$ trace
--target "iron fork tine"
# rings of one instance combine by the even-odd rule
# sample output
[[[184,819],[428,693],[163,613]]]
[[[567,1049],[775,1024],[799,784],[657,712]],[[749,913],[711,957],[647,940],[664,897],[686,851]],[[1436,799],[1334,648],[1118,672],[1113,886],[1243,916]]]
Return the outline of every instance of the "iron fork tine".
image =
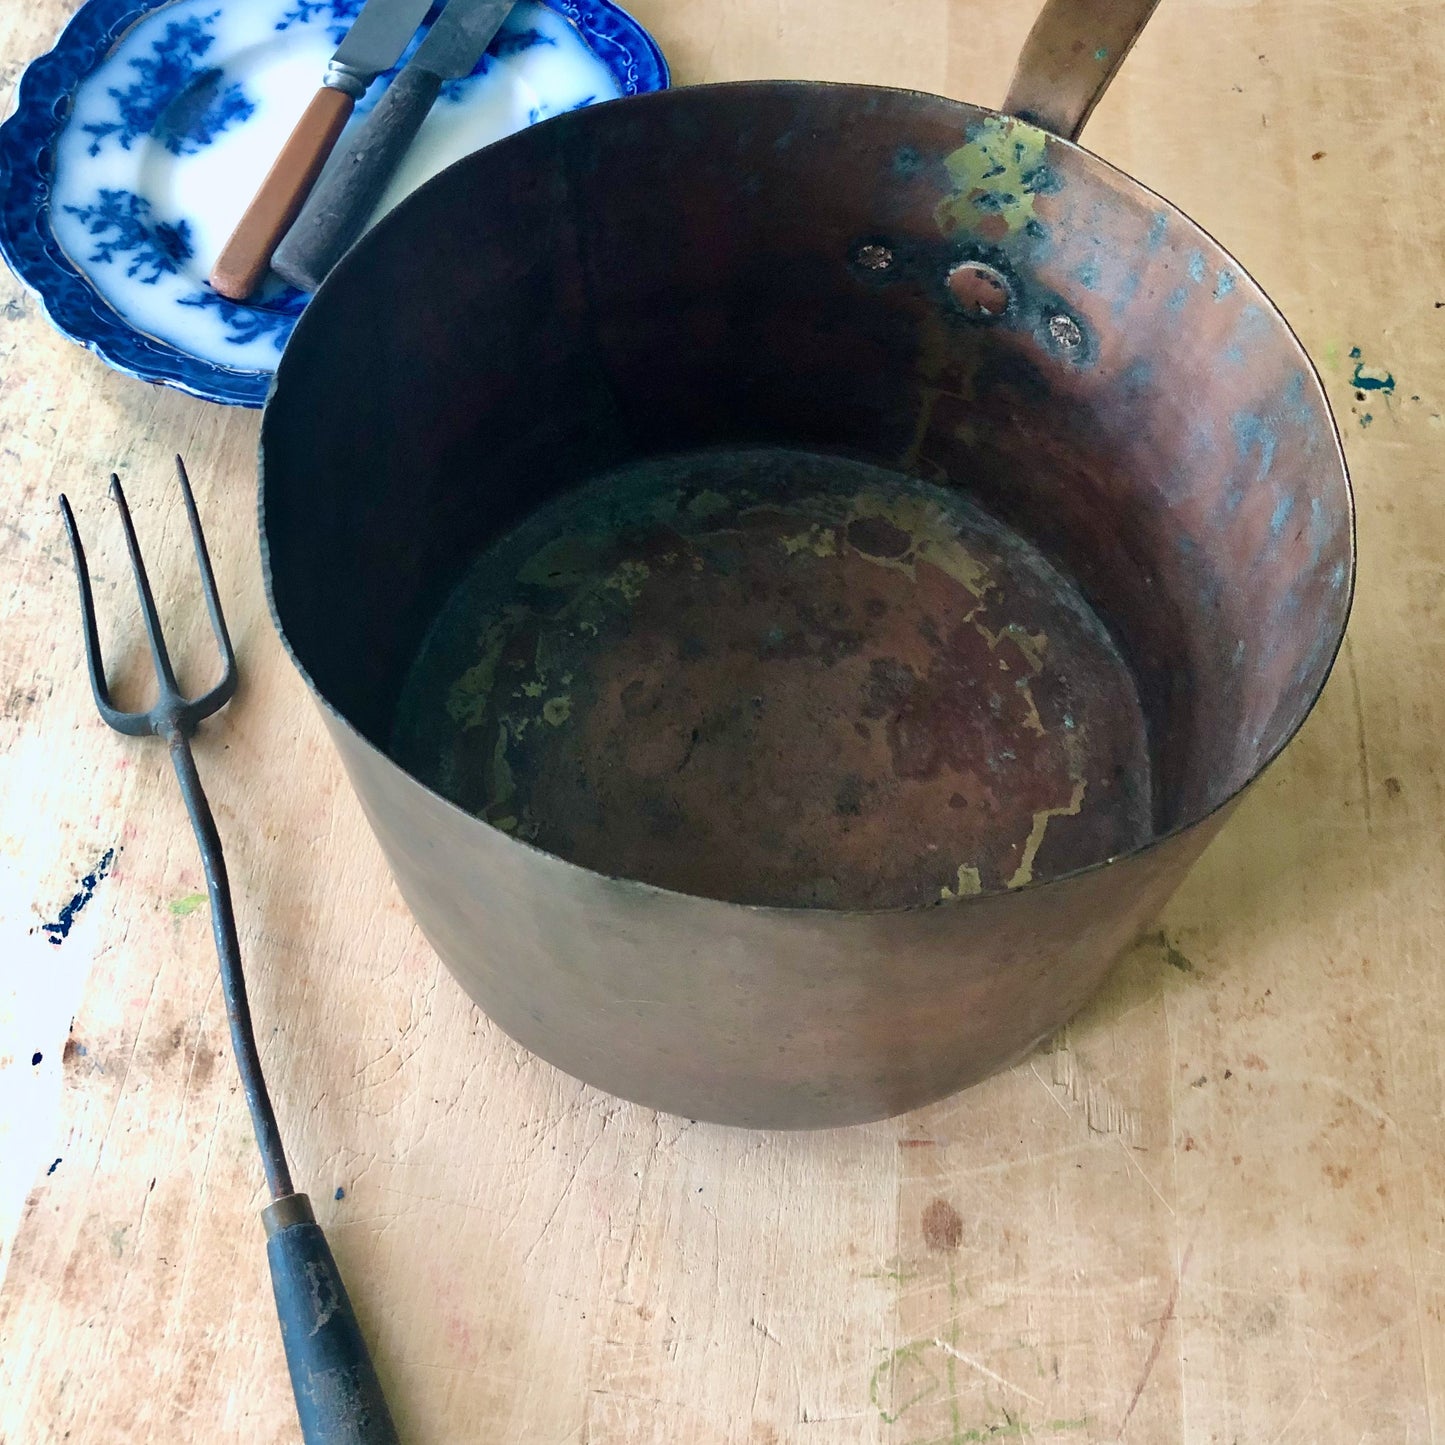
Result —
[[[110,492],[119,512],[160,691],[156,707],[152,709],[152,715],[161,713],[169,702],[173,707],[182,701],[165,642],[153,594],[127,502],[118,475],[111,473]]]
[[[188,706],[196,723],[220,709],[235,694],[238,678],[236,659],[221,605],[208,549],[202,529],[190,480],[182,457],[177,453],[175,460],[202,583],[202,590],[214,637],[221,654],[223,665],[222,676],[216,685]]]
[[[76,571],[85,640],[88,670],[94,700],[102,719],[113,729],[131,736],[144,735],[152,730],[150,713],[127,712],[115,707],[110,696],[101,651],[88,564],[71,507],[66,496],[61,494],[59,504]]]
[[[236,662],[192,488],[181,456],[175,457],[210,625],[223,663],[221,679],[197,699],[188,699],[181,693],[168,652],[155,600],[128,504],[118,476],[112,473],[110,490],[121,519],[158,685],[158,700],[149,710],[132,712],[116,708],[110,695],[99,638],[94,600],[85,552],[68,498],[60,496],[60,507],[77,574],[92,694],[104,722],[127,735],[164,734],[174,729],[190,737],[200,721],[218,711],[235,693],[238,677]]]

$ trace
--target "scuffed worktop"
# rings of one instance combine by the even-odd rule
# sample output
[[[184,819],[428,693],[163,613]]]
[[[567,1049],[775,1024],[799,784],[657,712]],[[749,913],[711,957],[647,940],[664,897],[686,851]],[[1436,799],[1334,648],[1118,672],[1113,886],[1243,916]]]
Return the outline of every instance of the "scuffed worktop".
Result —
[[[9,1261],[0,1296],[0,1441],[295,1441],[299,1439],[261,1249],[261,1179],[228,1045],[198,861],[164,750],[117,741],[94,716],[54,493],[69,488],[90,543],[108,644],[137,622],[103,481],[120,470],[143,532],[180,655],[205,636],[169,458],[188,458],[243,669],[242,693],[198,739],[198,758],[227,846],[264,1057],[290,1149],[345,1271],[405,1439],[609,1445],[957,1445],[977,1441],[1422,1445],[1445,1438],[1445,931],[1440,740],[1445,734],[1445,517],[1438,478],[1445,404],[1445,163],[1432,143],[1445,73],[1445,12],[1430,6],[1348,7],[1326,0],[1165,0],[1089,127],[1087,145],[1158,190],[1216,234],[1275,298],[1321,368],[1351,462],[1359,509],[1360,589],[1346,647],[1318,710],[1085,1016],[1011,1072],[948,1102],[881,1126],[815,1135],[748,1134],[656,1115],[584,1088],[519,1050],[472,1008],[414,928],[264,609],[254,529],[255,418],[120,377],[50,330],[34,301],[0,275],[0,647],[0,1222]],[[903,85],[998,103],[1035,0],[635,2],[683,82],[798,74]],[[52,40],[70,7],[39,0],[0,13],[0,58],[7,83]]]

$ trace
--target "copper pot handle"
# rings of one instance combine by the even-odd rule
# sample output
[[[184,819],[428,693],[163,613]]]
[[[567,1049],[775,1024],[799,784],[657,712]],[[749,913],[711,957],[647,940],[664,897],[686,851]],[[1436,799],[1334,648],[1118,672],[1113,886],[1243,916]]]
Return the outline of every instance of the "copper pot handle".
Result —
[[[1160,0],[1047,0],[1025,43],[1002,110],[1069,140],[1076,139]]]

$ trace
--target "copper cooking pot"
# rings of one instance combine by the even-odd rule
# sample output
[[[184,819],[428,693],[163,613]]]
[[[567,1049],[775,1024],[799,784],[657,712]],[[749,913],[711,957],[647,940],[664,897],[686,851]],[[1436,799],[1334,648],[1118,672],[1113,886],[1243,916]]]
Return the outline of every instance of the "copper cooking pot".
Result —
[[[1353,500],[1319,377],[1286,323],[1242,267],[1180,211],[1073,142],[1153,5],[1050,0],[1028,41],[1003,113],[910,91],[804,82],[729,83],[627,99],[549,120],[462,160],[413,195],[350,251],[309,306],[284,354],[263,420],[261,514],[267,585],[277,626],[311,688],[408,904],[457,979],[500,1026],[546,1060],[612,1093],[693,1118],[764,1127],[818,1127],[880,1118],[938,1099],[1018,1059],[1076,1012],[1311,710],[1342,641],[1354,583]]]

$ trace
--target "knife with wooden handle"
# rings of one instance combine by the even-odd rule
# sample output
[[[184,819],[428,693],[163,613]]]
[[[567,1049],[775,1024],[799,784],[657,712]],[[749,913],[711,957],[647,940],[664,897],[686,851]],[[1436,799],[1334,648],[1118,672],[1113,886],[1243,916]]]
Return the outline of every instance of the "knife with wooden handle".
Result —
[[[292,227],[275,251],[274,268],[288,281],[305,290],[314,290],[366,224],[389,180],[434,103],[444,82],[464,77],[472,71],[514,7],[515,0],[450,0],[416,51],[313,190]]]
[[[320,88],[301,117],[215,263],[209,279],[213,290],[233,301],[245,301],[261,283],[269,267],[274,250],[295,219],[358,102],[376,76],[396,62],[429,9],[430,0],[368,0],[333,55]]]

